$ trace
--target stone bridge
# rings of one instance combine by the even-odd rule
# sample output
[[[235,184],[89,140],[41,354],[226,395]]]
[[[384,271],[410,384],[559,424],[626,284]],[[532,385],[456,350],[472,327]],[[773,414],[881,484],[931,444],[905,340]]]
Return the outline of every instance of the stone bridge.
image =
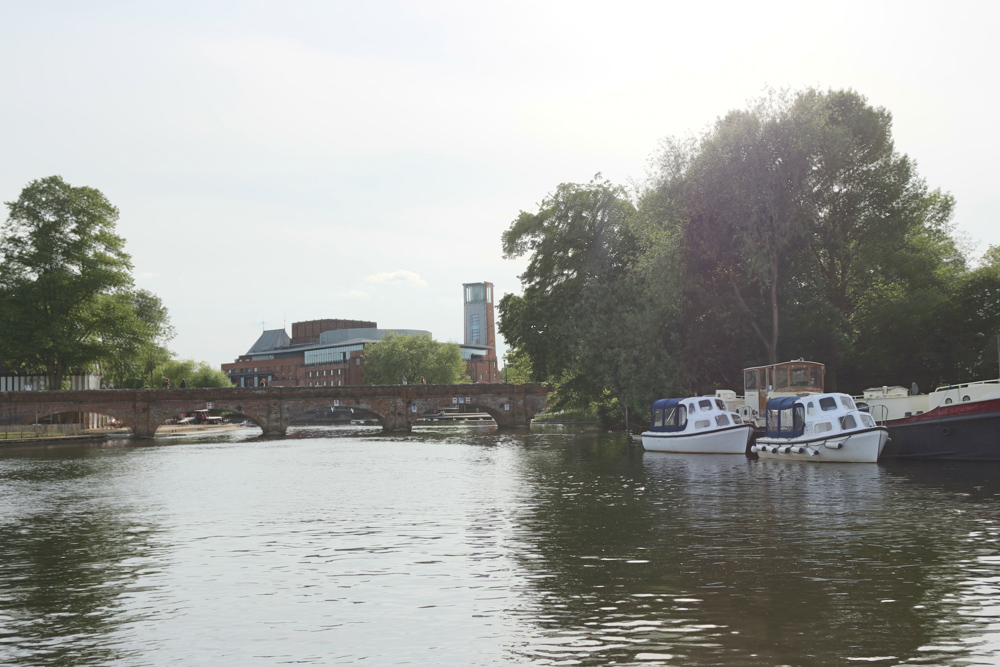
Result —
[[[552,387],[547,385],[468,384],[464,385],[420,385],[169,389],[14,392],[0,392],[0,423],[32,423],[38,418],[63,413],[95,413],[113,417],[129,428],[136,438],[150,438],[164,421],[179,414],[209,407],[239,413],[258,424],[266,435],[284,435],[290,422],[303,413],[335,407],[361,409],[371,414],[387,432],[408,432],[418,418],[437,409],[456,404],[468,405],[491,416],[501,429],[527,428],[535,414],[542,411]]]

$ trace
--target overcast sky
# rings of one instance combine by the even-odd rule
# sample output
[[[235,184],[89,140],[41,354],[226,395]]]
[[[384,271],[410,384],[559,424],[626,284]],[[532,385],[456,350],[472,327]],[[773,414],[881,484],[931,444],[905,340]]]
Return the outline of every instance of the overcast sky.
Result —
[[[914,158],[926,182],[957,197],[957,228],[980,252],[1000,241],[996,158],[999,154],[996,31],[1000,4],[990,3],[848,3],[495,2],[120,1],[60,2],[0,0],[0,200],[13,201],[30,180],[59,173],[70,185],[98,187],[121,211],[119,229],[134,260],[136,283],[163,298],[179,334],[170,346],[178,356],[222,364],[245,352],[265,327],[324,317],[375,320],[383,328],[427,329],[439,340],[462,341],[462,282],[492,281],[498,294],[520,291],[521,263],[502,260],[500,236],[521,210],[531,210],[561,182],[586,182],[598,172],[617,183],[641,180],[661,138],[694,133],[770,88],[853,88],[893,114],[896,149]]]

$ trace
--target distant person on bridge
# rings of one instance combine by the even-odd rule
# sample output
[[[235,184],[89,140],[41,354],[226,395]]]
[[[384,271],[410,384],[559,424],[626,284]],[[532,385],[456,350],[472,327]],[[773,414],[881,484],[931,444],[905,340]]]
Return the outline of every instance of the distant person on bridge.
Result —
[[[181,378],[180,385],[178,386],[182,389],[186,389],[187,387],[187,383],[185,378]]]
[[[163,385],[162,385],[164,389],[170,389],[170,381],[168,377],[164,377],[163,380]]]
[[[402,383],[400,384],[406,385],[407,383],[407,379],[405,376],[402,379]]]

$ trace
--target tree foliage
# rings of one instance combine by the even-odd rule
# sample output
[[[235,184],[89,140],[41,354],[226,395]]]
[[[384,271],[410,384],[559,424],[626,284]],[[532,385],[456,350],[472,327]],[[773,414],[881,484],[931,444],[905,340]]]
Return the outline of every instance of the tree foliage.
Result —
[[[454,384],[468,382],[465,366],[458,343],[441,343],[433,340],[429,334],[419,334],[410,336],[388,332],[384,338],[367,348],[364,353],[364,365],[365,385],[401,384],[404,378],[410,383],[418,383],[422,377],[428,384]]]
[[[502,237],[505,257],[529,256],[528,268],[522,275],[523,295],[506,295],[499,304],[501,332],[519,355],[527,356],[533,379],[558,382],[558,401],[583,406],[606,393],[625,404],[638,405],[658,396],[741,387],[741,368],[803,356],[827,364],[827,388],[854,391],[881,384],[957,382],[992,375],[1000,320],[1000,250],[989,249],[980,267],[971,270],[952,237],[953,197],[928,187],[909,158],[894,149],[891,114],[852,90],[809,91],[770,94],[745,109],[728,112],[697,138],[665,141],[656,160],[656,172],[632,200],[618,187],[598,177],[588,184],[562,184],[532,213],[522,212]]]
[[[56,175],[31,182],[14,202],[7,202],[9,214],[0,234],[0,362],[31,372],[44,372],[51,376],[52,386],[61,386],[63,376],[72,371],[95,370],[102,365],[118,369],[122,377],[129,372],[124,368],[148,345],[166,341],[173,334],[165,308],[153,294],[132,288],[130,256],[124,251],[124,240],[114,232],[119,212],[100,191],[87,187],[72,187]]]
[[[232,387],[232,383],[228,375],[218,369],[214,369],[208,363],[188,359],[184,360],[168,360],[158,365],[153,371],[154,387],[162,386],[163,378],[169,378],[171,388],[179,388],[182,380],[186,380],[188,388],[212,387]]]

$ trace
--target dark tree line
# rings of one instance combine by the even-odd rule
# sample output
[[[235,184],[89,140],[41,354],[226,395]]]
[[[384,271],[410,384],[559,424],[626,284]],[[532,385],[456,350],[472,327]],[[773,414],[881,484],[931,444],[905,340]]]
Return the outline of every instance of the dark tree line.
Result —
[[[741,368],[801,357],[827,364],[827,389],[855,393],[869,386],[918,383],[922,389],[997,375],[997,334],[1000,330],[1000,252],[991,248],[978,268],[971,267],[952,236],[953,197],[927,187],[911,159],[894,150],[890,113],[853,91],[805,91],[794,94],[772,94],[744,109],[728,113],[698,138],[665,141],[656,158],[657,173],[634,195],[598,177],[588,184],[562,184],[532,213],[522,212],[502,237],[505,257],[528,256],[523,296],[507,295],[500,301],[500,330],[517,354],[529,358],[533,380],[556,381],[562,402],[577,405],[613,398],[639,409],[656,397],[742,388]]]

